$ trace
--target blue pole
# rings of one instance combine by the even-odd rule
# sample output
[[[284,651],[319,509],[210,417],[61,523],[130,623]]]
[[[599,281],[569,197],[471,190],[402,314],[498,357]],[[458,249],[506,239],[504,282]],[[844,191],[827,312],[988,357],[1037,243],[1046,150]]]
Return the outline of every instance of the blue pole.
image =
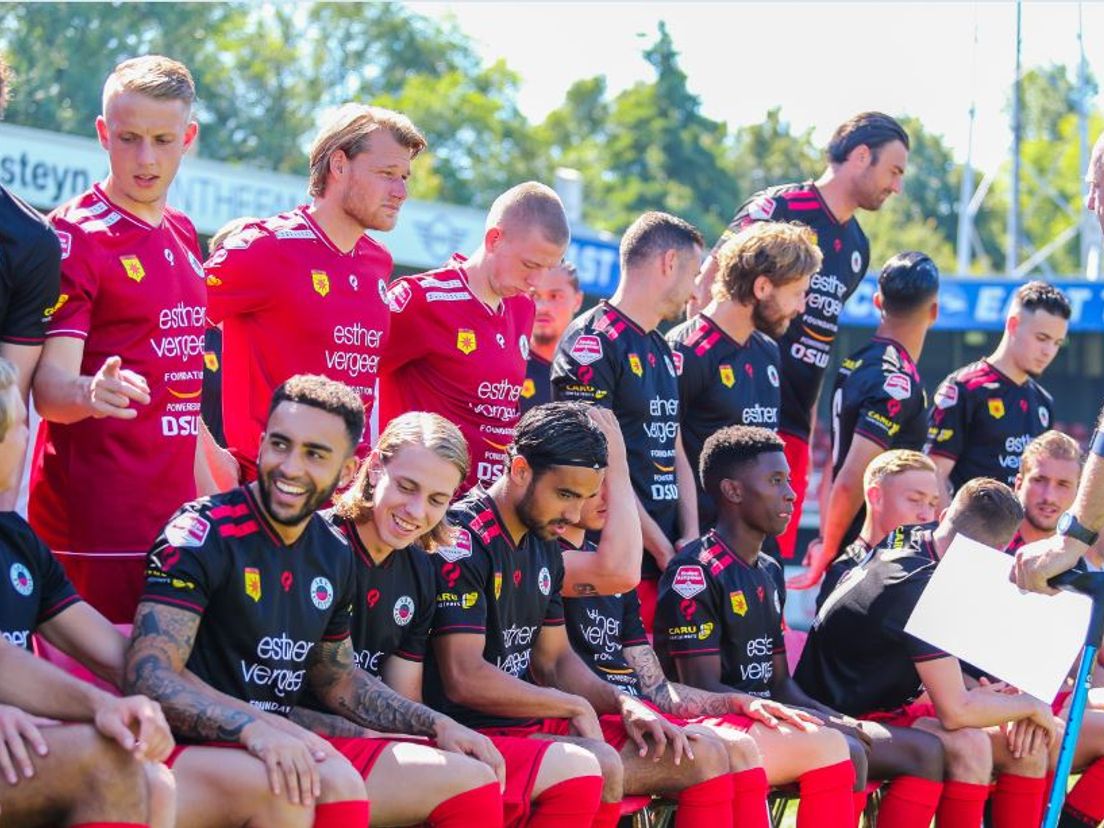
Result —
[[[1086,643],[1079,666],[1065,732],[1063,736],[1052,788],[1049,796],[1043,828],[1056,828],[1066,794],[1068,780],[1091,684],[1091,672],[1096,660],[1098,647],[1091,643]]]

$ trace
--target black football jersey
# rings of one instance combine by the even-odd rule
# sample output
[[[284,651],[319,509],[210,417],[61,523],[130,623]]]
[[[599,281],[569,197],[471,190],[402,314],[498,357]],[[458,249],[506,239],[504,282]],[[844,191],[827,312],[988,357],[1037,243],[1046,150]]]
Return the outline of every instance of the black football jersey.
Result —
[[[714,525],[716,516],[715,506],[703,490],[700,479],[699,460],[704,441],[717,430],[732,425],[754,425],[774,430],[778,428],[781,397],[778,346],[769,336],[755,330],[743,345],[732,339],[708,316],[700,314],[669,331],[667,339],[673,351],[678,378],[682,439],[698,489],[699,520],[702,527]]]
[[[661,577],[654,629],[656,647],[662,658],[668,675],[677,675],[673,664],[680,659],[719,654],[721,659],[721,681],[736,690],[762,697],[770,696],[774,655],[785,652],[782,623],[785,587],[781,566],[771,558],[761,553],[750,566],[733,552],[714,530],[682,548]]]
[[[526,378],[522,386],[519,402],[520,412],[523,414],[531,408],[551,401],[551,373],[552,363],[544,359],[534,352],[530,351],[526,369]]]
[[[925,450],[928,454],[946,457],[956,461],[950,477],[954,490],[976,476],[991,477],[1011,485],[1019,469],[1021,453],[1030,441],[1051,427],[1053,420],[1053,400],[1050,394],[1030,377],[1020,386],[984,359],[951,373],[938,388],[929,416],[929,425]]]
[[[877,546],[867,561],[845,573],[817,612],[794,677],[807,694],[828,706],[852,716],[898,709],[915,699],[922,689],[915,663],[946,657],[944,652],[906,633],[904,628],[937,564],[931,538],[934,523],[899,527]]]
[[[742,205],[713,249],[714,257],[731,237],[752,222],[761,221],[795,222],[808,226],[815,232],[823,258],[822,268],[811,279],[804,313],[794,319],[778,343],[781,353],[781,430],[807,440],[810,434],[817,400],[830,359],[831,349],[839,328],[839,318],[845,303],[858,286],[869,267],[870,251],[868,240],[854,217],[841,224],[827,206],[814,183],[810,181],[773,187],[755,194]]]
[[[276,534],[249,486],[185,504],[166,525],[149,554],[143,602],[158,603],[202,616],[187,667],[203,681],[220,691],[278,715],[286,715],[298,704],[305,687],[305,666],[312,647],[325,640],[343,640],[350,635],[350,612],[356,580],[353,557],[346,538],[318,514],[312,516],[301,536],[290,547]]]
[[[679,426],[679,393],[675,365],[667,341],[656,331],[646,332],[610,304],[603,302],[573,321],[562,337],[552,367],[552,395],[555,400],[582,401],[613,409],[624,436],[633,487],[642,504],[670,541],[677,540],[679,492],[675,469],[675,444]],[[643,576],[655,579],[659,571],[651,555],[643,555]]]
[[[827,597],[834,589],[843,576],[849,571],[861,565],[870,556],[872,549],[861,538],[857,538],[847,545],[831,563],[825,571],[815,603],[816,610],[820,609]]]
[[[31,637],[37,627],[81,600],[61,566],[25,520],[16,512],[0,512],[0,634],[0,638],[14,645],[29,650],[33,649]]]
[[[60,259],[69,252],[71,238],[63,231],[56,233],[36,210],[4,187],[0,186],[0,341],[21,345],[38,345],[44,341],[46,323],[69,297],[60,295]]]
[[[485,635],[483,655],[487,662],[517,678],[528,680],[532,651],[542,626],[560,626],[565,623],[561,595],[564,573],[562,554],[556,540],[543,541],[528,532],[516,546],[498,514],[493,499],[478,486],[448,511],[448,520],[457,529],[453,546],[439,548],[434,558],[437,590],[433,636],[468,633]],[[430,650],[426,665],[424,692],[426,703],[471,727],[504,727],[528,723],[522,720],[485,714],[456,704],[447,696],[437,663]]]

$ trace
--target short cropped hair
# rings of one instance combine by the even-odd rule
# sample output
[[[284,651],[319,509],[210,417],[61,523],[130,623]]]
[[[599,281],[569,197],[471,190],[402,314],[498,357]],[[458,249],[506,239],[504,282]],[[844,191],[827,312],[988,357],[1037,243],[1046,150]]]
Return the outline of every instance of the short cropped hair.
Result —
[[[326,120],[313,141],[308,153],[309,167],[308,193],[313,197],[325,195],[331,159],[336,152],[342,151],[349,160],[369,148],[371,135],[380,129],[386,129],[398,144],[411,152],[412,159],[427,147],[426,139],[406,115],[383,108],[347,102]]]
[[[316,408],[341,417],[344,422],[350,442],[349,454],[357,447],[362,437],[365,423],[364,405],[359,395],[343,383],[335,381],[321,375],[300,374],[291,377],[275,389],[272,396],[268,413],[268,420],[279,405],[284,402],[292,402]]]
[[[1071,306],[1067,297],[1059,288],[1040,280],[1033,280],[1022,285],[1016,290],[1009,312],[1010,316],[1020,311],[1036,312],[1040,310],[1069,321],[1071,315]]]
[[[0,357],[0,395],[7,395],[10,388],[17,384],[18,372],[14,365],[7,358]],[[11,426],[14,413],[9,404],[0,404],[0,440],[5,439]]]
[[[1029,467],[1035,464],[1040,458],[1046,457],[1058,460],[1070,460],[1082,464],[1084,459],[1082,451],[1077,441],[1065,433],[1055,430],[1048,430],[1031,440],[1024,449],[1021,456],[1020,475],[1027,476]]]
[[[955,495],[944,519],[950,522],[955,531],[976,541],[1003,550],[1011,540],[1024,517],[1024,511],[1019,501],[1008,486],[992,478],[978,477],[970,480],[961,487]]]
[[[894,141],[900,141],[906,149],[910,148],[909,136],[902,126],[893,118],[880,112],[871,111],[861,113],[852,117],[838,127],[830,139],[827,149],[828,160],[832,163],[840,164],[845,162],[856,147],[864,145],[870,149],[872,156],[872,162],[877,162],[879,148]]]
[[[208,253],[212,254],[220,247],[226,239],[235,234],[246,225],[260,220],[258,217],[246,216],[230,220],[220,227],[210,238],[208,244]]]
[[[452,464],[459,473],[461,482],[467,477],[470,467],[470,458],[467,442],[457,425],[435,413],[411,410],[390,421],[379,437],[374,449],[385,466],[404,445],[422,445],[443,460]],[[352,486],[336,501],[335,510],[338,515],[355,523],[365,523],[372,519],[373,490],[368,462],[362,462]],[[452,543],[454,529],[443,519],[439,524],[418,539],[425,551],[433,551],[437,546]]]
[[[553,189],[539,182],[529,181],[510,188],[495,199],[488,212],[485,224],[486,230],[495,227],[507,230],[513,227],[536,227],[549,243],[566,246],[571,238],[567,217],[561,200]]]
[[[743,229],[726,242],[717,255],[718,272],[712,288],[713,298],[720,302],[730,299],[745,305],[754,302],[754,284],[759,276],[766,276],[776,288],[812,275],[820,269],[823,256],[817,244],[815,233],[807,226],[795,223],[775,222],[756,222]]]
[[[10,97],[10,91],[13,80],[13,76],[10,68],[2,55],[0,55],[0,119],[3,118],[5,109]]]
[[[652,258],[670,249],[685,250],[704,247],[704,239],[700,231],[689,222],[667,213],[656,211],[650,211],[644,213],[631,224],[622,236],[620,244],[620,264],[623,272]]]
[[[864,473],[863,480],[864,490],[876,485],[889,478],[910,471],[926,471],[937,475],[937,467],[930,457],[918,451],[901,449],[893,449],[877,455],[868,465]]]
[[[516,426],[514,439],[508,450],[510,458],[519,456],[525,459],[537,477],[554,466],[572,466],[604,469],[608,462],[608,446],[605,436],[588,414],[587,407],[582,403],[554,402],[536,406],[525,413]]]
[[[103,90],[103,104],[105,111],[108,98],[117,91],[134,91],[160,101],[181,101],[190,109],[196,99],[196,89],[191,73],[185,65],[173,59],[158,55],[148,55],[127,60],[117,65],[106,81]]]
[[[926,307],[938,293],[940,278],[938,268],[930,257],[916,250],[895,255],[886,262],[878,276],[878,291],[882,297],[882,309],[887,315],[894,316],[908,315],[922,307]]]
[[[752,426],[736,425],[719,429],[706,439],[700,457],[700,475],[704,490],[715,499],[719,499],[720,486],[722,479],[733,479],[742,467],[756,460],[765,453],[784,451],[784,444],[773,430]]]

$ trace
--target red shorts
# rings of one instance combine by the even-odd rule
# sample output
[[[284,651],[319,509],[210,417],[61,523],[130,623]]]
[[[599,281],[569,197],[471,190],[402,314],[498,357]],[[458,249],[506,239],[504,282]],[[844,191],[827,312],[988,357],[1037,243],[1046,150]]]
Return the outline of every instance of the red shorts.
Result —
[[[1056,716],[1060,715],[1062,709],[1068,700],[1072,695],[1072,690],[1062,690],[1057,695],[1052,703],[1051,707],[1052,713]]]
[[[643,577],[636,587],[637,595],[639,601],[641,618],[646,633],[650,638],[653,634],[653,628],[658,596],[658,579]]]
[[[83,599],[113,623],[132,623],[139,600],[143,592],[145,583],[146,550],[129,552],[95,553],[54,552],[56,558],[62,565],[69,579]]]
[[[877,722],[891,726],[904,727],[911,727],[919,718],[938,718],[933,703],[913,703],[891,711],[876,711],[857,717],[860,719]]]
[[[506,785],[503,795],[504,828],[519,828],[528,822],[533,794],[533,790],[545,753],[554,743],[549,740],[534,739],[506,736],[490,736],[491,740],[504,758],[506,771]]]
[[[701,716],[688,719],[677,719],[668,715],[668,719],[682,726],[693,725],[698,725],[738,730],[746,733],[757,721],[749,717],[737,714],[726,714],[722,716]]]
[[[780,555],[784,559],[791,560],[795,558],[795,548],[797,535],[808,485],[808,479],[811,456],[810,444],[802,438],[783,432],[778,433],[784,443],[784,453],[790,469],[790,483],[796,495],[792,515],[783,533],[776,538]]]
[[[323,737],[356,768],[363,778],[367,778],[383,750],[389,745],[396,742],[410,742],[434,746],[432,742],[416,738],[353,738]],[[208,747],[245,750],[244,745],[234,742],[204,742],[204,743],[177,745],[164,764],[171,769],[183,752],[192,747]]]
[[[169,756],[163,763],[171,770],[183,753],[190,748],[197,747],[204,747],[226,749],[232,749],[245,750],[244,745],[234,742],[206,742],[194,744],[176,744]]]
[[[535,724],[481,729],[480,731],[489,736],[525,737],[537,735],[570,736],[570,720],[558,718],[541,719]],[[614,715],[603,715],[598,718],[604,741],[619,751],[629,739],[620,716]]]

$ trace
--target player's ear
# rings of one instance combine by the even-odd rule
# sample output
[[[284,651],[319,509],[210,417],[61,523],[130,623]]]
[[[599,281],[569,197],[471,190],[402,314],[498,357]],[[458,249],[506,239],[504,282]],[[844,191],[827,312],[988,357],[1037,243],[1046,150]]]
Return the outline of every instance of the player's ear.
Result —
[[[333,152],[329,160],[329,172],[336,177],[344,175],[349,160],[344,150],[338,149]]]
[[[101,146],[104,150],[109,150],[109,135],[108,126],[103,115],[99,115],[96,119],[95,124],[98,139]]]
[[[189,150],[198,136],[199,132],[199,126],[197,122],[193,120],[190,120],[185,129],[183,140],[183,147],[186,153]]]
[[[368,481],[370,486],[375,487],[383,473],[384,469],[384,464],[380,455],[378,449],[373,449],[364,462],[368,465]]]
[[[929,318],[931,323],[934,324],[939,316],[939,304],[937,299],[932,301],[929,311]]]
[[[1023,482],[1023,476],[1022,471],[1016,473],[1013,483],[1012,488],[1014,492],[1018,492]]]
[[[676,271],[678,262],[678,251],[673,248],[664,251],[660,259],[661,271],[664,277],[667,277]]]
[[[727,478],[723,478],[720,482],[720,492],[723,498],[728,501],[734,503],[741,503],[743,498],[742,485],[739,481]]]
[[[486,230],[483,242],[484,249],[488,252],[493,252],[504,236],[503,231],[500,227],[492,226]]]
[[[572,314],[573,316],[578,313],[581,308],[584,298],[584,293],[580,290],[576,291],[574,299],[572,303]]]
[[[770,295],[773,285],[769,278],[763,274],[757,277],[753,283],[753,294],[758,301],[763,301]]]
[[[532,469],[524,457],[519,455],[512,458],[510,462],[509,470],[511,482],[527,487],[532,475]]]
[[[872,303],[875,308],[880,312],[884,312],[884,302],[883,297],[880,291],[876,291],[872,298]]]
[[[882,493],[879,487],[872,485],[865,490],[865,498],[870,507],[871,511],[877,510],[883,503]]]
[[[343,489],[348,487],[352,482],[355,476],[359,463],[358,458],[353,453],[343,462],[339,478],[339,488]]]
[[[1010,314],[1006,320],[1005,326],[1006,330],[1009,335],[1014,335],[1018,328],[1020,323],[1020,319],[1018,314]]]

